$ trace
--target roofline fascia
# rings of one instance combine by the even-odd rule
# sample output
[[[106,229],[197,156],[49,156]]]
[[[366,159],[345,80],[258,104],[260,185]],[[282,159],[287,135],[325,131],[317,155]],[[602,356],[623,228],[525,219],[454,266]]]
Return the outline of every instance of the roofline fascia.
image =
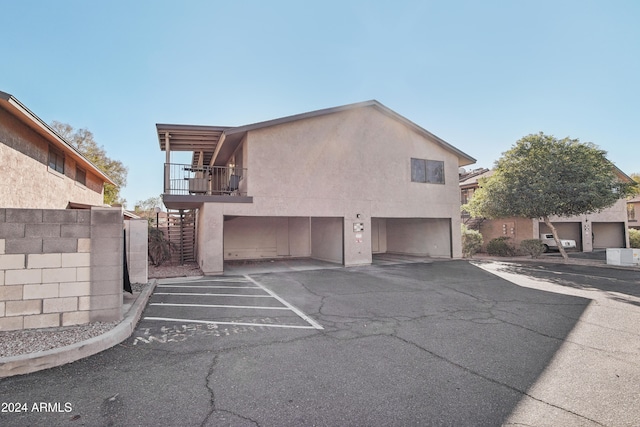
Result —
[[[17,110],[32,123],[37,126],[51,136],[55,141],[71,151],[88,166],[92,169],[92,172],[102,178],[109,184],[116,185],[116,183],[107,175],[103,172],[95,165],[85,157],[74,147],[70,144],[53,129],[28,108],[12,95],[4,92],[0,91],[0,98],[4,100]]]
[[[455,153],[462,162],[459,161],[459,166],[464,166],[476,163],[476,159],[463,152],[432,133],[406,118],[385,106],[375,99],[361,102],[307,112],[247,125],[229,128],[223,131],[223,136],[246,132],[257,129],[284,124],[299,120],[337,113],[357,108],[372,107],[377,109],[384,114],[399,121],[409,127],[416,132],[434,140],[446,149]]]

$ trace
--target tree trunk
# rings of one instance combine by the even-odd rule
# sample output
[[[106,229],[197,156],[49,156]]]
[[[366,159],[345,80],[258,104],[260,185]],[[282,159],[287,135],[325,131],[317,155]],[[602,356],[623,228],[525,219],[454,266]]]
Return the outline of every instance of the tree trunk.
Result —
[[[548,226],[551,231],[558,248],[562,256],[565,263],[568,262],[568,256],[558,236],[557,230],[553,224],[551,222],[547,216],[544,216],[543,219],[544,223]]]

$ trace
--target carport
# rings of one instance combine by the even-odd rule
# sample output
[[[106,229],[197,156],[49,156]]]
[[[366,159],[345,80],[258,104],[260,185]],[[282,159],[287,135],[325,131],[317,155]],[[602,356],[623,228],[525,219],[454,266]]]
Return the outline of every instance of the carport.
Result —
[[[224,216],[223,252],[225,261],[236,260],[290,258],[312,258],[342,264],[344,259],[343,240],[343,219],[339,217],[289,217],[267,216]]]
[[[452,257],[452,243],[451,220],[447,218],[371,218],[371,232],[372,254],[389,253],[435,257]]]

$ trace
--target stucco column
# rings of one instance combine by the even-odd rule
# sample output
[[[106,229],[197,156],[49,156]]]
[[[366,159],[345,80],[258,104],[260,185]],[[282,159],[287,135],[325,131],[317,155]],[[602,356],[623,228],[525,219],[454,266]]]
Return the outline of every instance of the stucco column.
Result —
[[[372,263],[371,223],[370,210],[365,206],[356,207],[352,207],[344,218],[344,265],[348,266],[367,265]]]
[[[198,212],[198,220],[197,259],[200,267],[205,275],[211,275],[222,274],[224,266],[223,255],[223,235],[224,225],[223,204],[211,203],[204,203],[200,208]]]
[[[593,252],[593,235],[592,222],[587,218],[581,220],[582,245],[582,252]]]
[[[452,214],[451,219],[451,254],[452,258],[457,259],[462,258],[462,246],[461,223],[461,219],[459,215]]]

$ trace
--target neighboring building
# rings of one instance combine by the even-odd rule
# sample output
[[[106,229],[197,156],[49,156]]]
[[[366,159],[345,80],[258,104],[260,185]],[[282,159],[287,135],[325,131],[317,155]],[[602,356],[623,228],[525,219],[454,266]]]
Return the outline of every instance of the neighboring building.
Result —
[[[0,331],[68,326],[100,321],[109,322],[122,320],[125,253],[132,282],[147,283],[147,222],[134,218],[120,207],[105,207],[103,203],[103,184],[113,182],[32,112],[11,95],[0,91],[0,159],[2,163],[2,178],[0,182],[0,285]],[[0,371],[0,376],[14,368],[6,362]]]
[[[640,229],[640,196],[636,196],[627,200],[627,204],[628,226],[631,228]]]
[[[3,177],[0,181],[0,208],[64,209],[75,206],[103,206],[103,189],[105,183],[113,184],[112,180],[84,157],[37,116],[10,94],[0,92],[0,157],[3,168]]]
[[[568,217],[550,217],[551,221],[558,230],[560,238],[575,240],[579,251],[590,252],[595,249],[614,248],[625,248],[629,246],[626,200],[621,199],[612,206],[598,213]],[[480,231],[483,236],[485,244],[494,238],[505,236],[511,237],[517,248],[522,240],[539,238],[540,233],[550,233],[549,229],[542,220],[516,217],[489,220],[489,219],[469,217],[463,213],[462,218],[464,223],[469,227]],[[460,174],[460,188],[463,204],[469,201],[475,191],[480,186],[479,181],[492,175],[493,171],[485,169],[481,174]],[[616,167],[616,173],[621,180],[632,180]]]
[[[156,125],[161,150],[166,151],[164,204],[175,216],[185,219],[180,230],[190,229],[195,238],[187,237],[180,250],[188,252],[191,244],[195,249],[194,256],[205,274],[222,273],[224,260],[299,257],[309,257],[350,266],[370,264],[374,253],[395,253],[454,258],[461,257],[458,168],[476,162],[473,158],[376,101],[368,101],[237,127],[172,125],[160,124]],[[188,164],[171,164],[171,151],[192,151],[192,162]]]

